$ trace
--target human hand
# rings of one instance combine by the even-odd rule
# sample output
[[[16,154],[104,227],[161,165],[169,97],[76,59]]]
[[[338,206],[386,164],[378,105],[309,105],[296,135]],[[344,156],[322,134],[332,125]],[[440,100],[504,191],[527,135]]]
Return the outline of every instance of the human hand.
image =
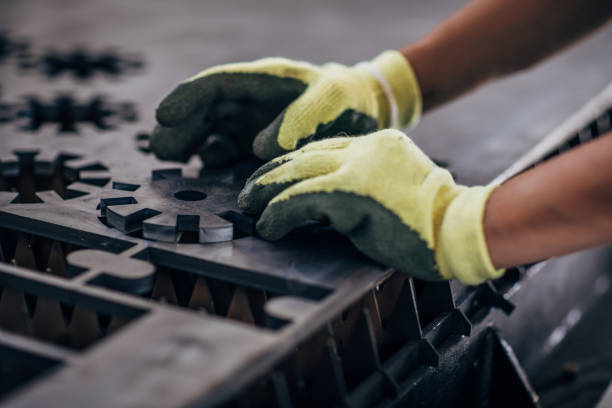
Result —
[[[469,187],[456,185],[449,172],[437,166],[401,131],[387,129],[365,136],[353,138],[341,137],[311,143],[298,150],[275,159],[263,166],[250,177],[239,197],[239,206],[248,213],[262,213],[256,229],[263,238],[274,240],[282,237],[296,226],[308,220],[329,221],[335,229],[346,235],[358,249],[373,259],[419,278],[433,280],[457,278],[468,284],[477,284],[486,279],[499,277],[504,270],[495,270],[488,255],[482,224],[485,204],[494,187]]]
[[[199,153],[206,167],[216,167],[232,163],[252,153],[262,159],[268,160],[298,148],[311,141],[342,134],[362,134],[389,126],[399,127],[417,123],[421,110],[421,96],[414,74],[407,60],[397,51],[386,51],[370,62],[350,67],[332,63],[319,66],[282,58],[268,58],[252,62],[222,65],[210,68],[183,82],[162,101],[156,112],[158,122],[151,139],[151,149],[160,159],[186,161],[193,153]]]

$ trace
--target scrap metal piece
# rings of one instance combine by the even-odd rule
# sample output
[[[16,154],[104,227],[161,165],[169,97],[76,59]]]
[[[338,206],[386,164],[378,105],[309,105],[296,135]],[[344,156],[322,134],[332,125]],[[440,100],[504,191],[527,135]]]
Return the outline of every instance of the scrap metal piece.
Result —
[[[103,192],[100,201],[101,216],[106,219],[107,224],[127,234],[142,231],[142,236],[146,239],[168,242],[178,242],[187,233],[196,233],[198,243],[208,243],[230,241],[234,235],[234,224],[240,227],[248,217],[239,213],[236,203],[238,188],[212,179],[198,179],[182,178],[180,168],[173,171],[153,172],[151,181],[142,183],[113,181],[113,189]]]

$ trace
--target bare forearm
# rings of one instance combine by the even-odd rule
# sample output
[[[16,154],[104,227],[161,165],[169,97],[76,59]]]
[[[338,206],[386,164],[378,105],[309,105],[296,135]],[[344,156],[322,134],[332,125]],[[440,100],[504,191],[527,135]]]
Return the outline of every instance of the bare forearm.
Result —
[[[490,79],[526,68],[541,60],[602,25],[612,16],[612,1],[608,0],[474,0],[443,23],[438,28],[421,40],[401,50],[414,67],[423,95],[424,111],[448,101]]]
[[[493,192],[487,204],[484,221],[484,229],[490,256],[495,267],[507,267],[528,263],[590,247],[612,243],[612,131],[596,140],[542,164],[508,181]]]

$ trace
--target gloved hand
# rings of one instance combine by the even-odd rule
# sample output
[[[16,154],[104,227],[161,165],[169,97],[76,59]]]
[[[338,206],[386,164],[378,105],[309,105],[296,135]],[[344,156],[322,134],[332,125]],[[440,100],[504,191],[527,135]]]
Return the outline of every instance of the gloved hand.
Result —
[[[274,240],[282,237],[297,225],[309,220],[328,221],[340,232],[348,236],[357,248],[373,259],[419,278],[433,280],[457,278],[467,284],[477,284],[486,279],[500,277],[504,270],[495,270],[488,255],[482,223],[485,204],[494,187],[468,187],[456,185],[448,171],[437,166],[401,131],[387,129],[365,136],[353,138],[341,137],[314,142],[265,164],[252,175],[239,196],[239,206],[248,213],[263,213],[257,224],[257,230],[263,238]]]
[[[386,51],[370,62],[350,67],[332,63],[321,66],[279,58],[268,58],[252,62],[223,65],[210,68],[183,82],[162,101],[155,114],[159,123],[151,138],[151,149],[160,159],[186,161],[193,153],[199,152],[206,166],[213,167],[228,164],[254,152],[259,158],[268,160],[293,150],[311,141],[345,133],[349,135],[367,133],[383,127],[399,127],[416,124],[421,114],[421,97],[416,78],[407,60],[398,51]]]

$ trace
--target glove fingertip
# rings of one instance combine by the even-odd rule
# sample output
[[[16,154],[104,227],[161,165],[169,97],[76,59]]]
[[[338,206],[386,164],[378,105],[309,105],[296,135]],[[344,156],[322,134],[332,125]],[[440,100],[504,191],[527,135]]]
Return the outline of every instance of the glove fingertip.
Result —
[[[238,206],[245,212],[249,214],[257,214],[262,213],[275,193],[277,186],[270,186],[260,185],[251,180],[245,186],[238,196]]]
[[[252,192],[254,183],[249,181],[245,186],[240,192],[237,199],[238,207],[242,210],[247,213],[252,214],[253,212],[251,201]]]
[[[275,222],[273,216],[270,216],[268,211],[266,210],[256,225],[257,233],[263,238],[270,241],[275,241],[280,239],[286,235],[290,231],[283,227],[282,223]]]
[[[156,119],[162,125],[167,127],[174,126],[186,119],[193,112],[197,109],[203,109],[210,95],[210,91],[204,84],[204,80],[188,82],[179,85],[168,95],[161,101],[156,111]]]
[[[161,160],[185,162],[188,160],[191,155],[189,152],[184,149],[182,144],[176,142],[175,131],[171,128],[167,128],[157,125],[154,129],[151,135],[149,147],[156,157]]]
[[[253,153],[259,158],[265,160],[270,160],[289,152],[289,151],[282,148],[278,143],[278,134],[284,118],[284,112],[282,112],[265,128],[257,134],[253,142]]]
[[[173,98],[171,94],[162,101],[157,108],[155,113],[157,122],[163,126],[170,127],[178,123],[183,120],[187,116],[189,112],[185,108],[185,104],[181,103]]]
[[[169,150],[166,147],[167,141],[167,137],[162,127],[158,125],[156,125],[151,135],[149,144],[150,150],[154,153],[156,157],[162,160],[169,160],[168,154]]]

